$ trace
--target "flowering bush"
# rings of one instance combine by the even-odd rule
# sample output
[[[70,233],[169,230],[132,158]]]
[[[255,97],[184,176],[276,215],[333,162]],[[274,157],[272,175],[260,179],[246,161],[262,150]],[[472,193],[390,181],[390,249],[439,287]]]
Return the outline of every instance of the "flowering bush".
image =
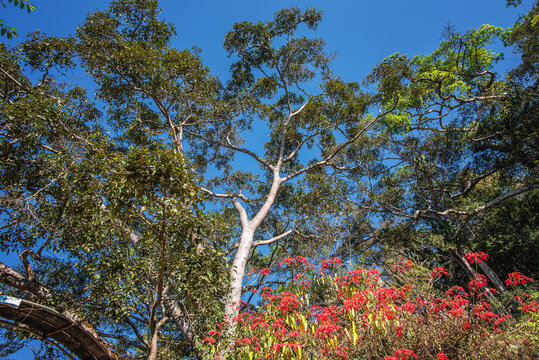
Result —
[[[212,331],[204,341],[207,358],[222,359],[377,359],[392,360],[427,359],[445,360],[454,359],[531,359],[537,357],[537,302],[528,295],[520,295],[515,299],[519,306],[519,317],[512,316],[503,309],[493,306],[484,292],[487,281],[480,273],[465,287],[454,286],[443,291],[434,288],[409,284],[400,287],[386,286],[376,269],[357,269],[345,272],[335,271],[343,264],[337,259],[324,260],[319,268],[315,267],[304,258],[282,260],[279,266],[292,272],[290,284],[278,291],[268,287],[259,290],[262,304],[257,311],[243,311],[234,321],[238,323],[235,340],[226,339],[224,331]],[[399,276],[413,270],[415,264],[409,260],[398,264],[395,269]],[[448,270],[436,266],[430,274],[430,283],[448,275]],[[512,273],[507,283],[516,284],[532,280],[521,274]],[[471,257],[475,262],[484,260],[488,257],[483,253],[475,253]]]
[[[468,252],[465,256],[466,260],[472,264],[476,262],[482,264],[484,259],[485,260],[488,259],[489,255],[483,252]]]

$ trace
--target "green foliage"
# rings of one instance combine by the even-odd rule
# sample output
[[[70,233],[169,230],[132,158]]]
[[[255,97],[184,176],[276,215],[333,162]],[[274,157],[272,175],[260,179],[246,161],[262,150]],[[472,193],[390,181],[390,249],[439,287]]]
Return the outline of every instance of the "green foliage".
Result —
[[[521,55],[522,63],[511,71],[511,77],[519,81],[523,81],[529,84],[533,83],[537,76],[537,72],[539,64],[539,56],[537,55],[539,51],[539,46],[536,41],[539,33],[539,3],[535,2],[534,7],[527,13],[522,16],[516,24],[505,32],[503,40],[507,46],[513,46],[514,52]]]
[[[0,19],[0,36],[5,36],[9,39],[16,38],[18,34],[17,29],[6,25],[2,19]],[[6,0],[10,3],[13,3],[14,6],[18,7],[22,10],[26,9],[27,12],[30,13],[35,10],[36,6],[28,3],[29,0]],[[5,8],[6,6],[4,0],[0,0],[0,5]]]
[[[232,262],[244,228],[259,217],[245,261],[252,272],[242,290],[257,290],[278,277],[291,275],[286,268],[269,275],[261,272],[291,255],[317,258],[338,253],[353,261],[391,268],[391,259],[412,256],[420,263],[448,263],[455,275],[435,284],[424,267],[416,266],[407,279],[392,273],[391,282],[412,280],[425,298],[465,277],[457,266],[470,270],[458,255],[469,250],[490,252],[490,269],[502,276],[518,270],[537,277],[537,133],[537,5],[508,30],[489,25],[459,33],[447,28],[439,48],[429,55],[410,57],[396,53],[377,64],[363,82],[348,82],[332,74],[323,39],[306,37],[302,29],[316,30],[322,18],[320,10],[291,8],[278,11],[270,22],[238,22],[225,37],[224,46],[233,60],[230,81],[223,86],[203,63],[198,49],[182,50],[171,47],[175,27],[161,19],[157,0],[116,0],[105,10],[89,14],[74,36],[61,38],[35,32],[15,50],[0,44],[0,181],[0,252],[21,254],[23,266],[17,269],[30,283],[44,286],[51,295],[46,297],[26,288],[2,286],[2,292],[39,301],[61,311],[76,313],[110,341],[110,348],[125,358],[148,357],[152,338],[157,338],[156,358],[200,357],[201,337],[223,320]],[[397,323],[373,313],[366,316],[365,336],[374,341],[360,356],[372,355],[376,347],[390,357],[402,342],[389,337]],[[306,310],[310,301],[324,306],[342,302],[334,276],[314,277],[310,295],[302,287],[281,286],[296,291]],[[459,344],[459,328],[442,317],[436,319],[451,336],[443,338],[420,322],[406,336],[416,350],[424,343],[436,348],[436,342]],[[522,62],[503,80],[493,70],[502,56],[490,50],[491,44],[500,39],[522,56]],[[337,340],[305,337],[313,315],[307,312],[300,317],[283,319],[290,328],[302,332],[303,340],[339,351]],[[278,346],[277,340],[265,335],[267,356],[302,357],[296,348]],[[339,341],[356,346],[360,319],[353,315],[339,325],[347,330]],[[97,85],[96,99],[71,81],[82,68]],[[521,350],[521,335],[534,341],[535,326],[527,317],[511,342]],[[234,154],[251,157],[263,170],[234,169]],[[258,154],[247,143],[251,131],[262,131],[269,135]],[[494,332],[487,337],[503,355],[511,352]],[[474,329],[463,346],[468,352],[482,335]],[[53,359],[57,354],[46,345],[38,355]],[[14,6],[34,10],[26,1],[13,0]],[[233,204],[217,206],[215,199],[233,200]],[[3,26],[1,35],[14,36],[11,28]],[[22,337],[4,352],[17,351]],[[377,283],[373,292],[392,288]],[[274,303],[264,316],[279,312]],[[257,358],[253,353],[240,352],[246,358]],[[201,190],[217,199],[202,198]],[[372,301],[369,311],[379,306]]]
[[[17,53],[1,46],[0,66],[12,77],[3,77],[1,84],[4,96],[0,106],[2,117],[1,151],[3,158],[0,175],[3,215],[0,248],[7,253],[35,249],[31,256],[31,275],[55,295],[41,301],[57,309],[73,311],[100,330],[106,327],[115,329],[116,340],[111,346],[120,354],[144,354],[157,319],[169,318],[160,329],[162,351],[180,357],[193,352],[182,321],[189,325],[188,331],[195,334],[206,329],[220,319],[221,306],[219,301],[226,286],[225,253],[220,242],[207,240],[210,224],[215,221],[202,211],[196,176],[186,158],[168,147],[153,129],[146,132],[146,137],[154,146],[122,146],[106,135],[101,127],[102,114],[86,96],[86,90],[62,83],[58,70],[68,70],[76,65],[71,59],[78,46],[77,40],[49,37],[36,33],[20,46],[21,52]],[[33,84],[23,72],[25,66],[43,73],[41,82]],[[51,357],[50,348],[45,347],[40,356]],[[28,296],[9,288],[8,293],[20,296]],[[140,331],[140,338],[132,337],[133,331]]]
[[[380,64],[367,79],[378,87],[385,107],[394,110],[385,116],[378,129],[384,140],[379,143],[379,154],[370,165],[371,169],[381,169],[378,173],[373,171],[370,177],[376,185],[365,202],[380,213],[385,222],[377,236],[384,244],[380,252],[382,258],[394,256],[390,249],[440,261],[451,261],[450,253],[455,249],[480,249],[496,255],[492,267],[502,276],[516,269],[516,264],[536,275],[533,264],[537,255],[535,228],[538,224],[529,212],[533,195],[512,198],[509,194],[531,191],[536,187],[537,146],[536,87],[537,72],[530,65],[534,63],[533,55],[523,57],[523,63],[512,71],[508,80],[498,79],[493,69],[500,56],[488,49],[489,44],[501,38],[508,44],[515,44],[521,54],[535,45],[530,24],[535,8],[508,31],[487,24],[460,34],[449,28],[439,48],[429,55],[414,57],[410,62],[397,53]],[[510,260],[517,248],[524,253],[518,262]],[[504,216],[509,210],[514,216],[507,222]]]

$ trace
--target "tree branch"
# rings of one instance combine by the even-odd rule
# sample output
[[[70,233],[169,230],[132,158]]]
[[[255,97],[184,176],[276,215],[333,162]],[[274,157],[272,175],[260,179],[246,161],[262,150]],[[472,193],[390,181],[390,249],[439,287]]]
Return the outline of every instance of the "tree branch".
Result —
[[[136,336],[143,345],[147,348],[148,348],[148,343],[140,333],[136,325],[131,319],[127,318],[125,320],[128,325],[132,328]]]
[[[267,245],[275,242],[280,240],[284,238],[293,232],[295,231],[292,229],[290,229],[285,232],[277,236],[273,237],[269,239],[254,241],[252,245],[252,247],[256,247],[262,245]]]
[[[207,194],[213,197],[220,198],[231,199],[235,198],[239,198],[245,201],[250,201],[252,200],[248,198],[244,195],[240,193],[233,194],[225,193],[227,194],[222,194],[216,193],[206,188],[202,187],[199,188],[202,192]]]
[[[230,143],[225,143],[221,142],[211,139],[199,134],[187,130],[183,130],[188,134],[196,138],[198,138],[215,145],[220,146],[236,151],[241,152],[250,156],[258,162],[270,170],[274,171],[274,166],[270,164],[255,153],[245,148],[238,147]]]
[[[27,279],[22,275],[10,267],[0,262],[0,282],[7,286],[21,290],[39,298],[44,299],[52,299],[52,295],[51,291],[41,285],[36,281],[31,281]]]
[[[248,224],[249,220],[248,219],[247,213],[245,209],[240,203],[237,198],[233,197],[232,200],[234,206],[237,210],[240,216],[240,221],[243,228],[245,228]]]
[[[327,156],[323,159],[313,163],[287,176],[282,179],[282,182],[285,182],[306,172],[312,169],[317,167],[322,166],[328,163],[339,153],[347,146],[352,143],[356,140],[365,132],[377,121],[382,117],[388,114],[396,108],[396,103],[393,108],[377,116],[370,122],[360,131],[354,136],[350,139],[344,142],[340,145]]]

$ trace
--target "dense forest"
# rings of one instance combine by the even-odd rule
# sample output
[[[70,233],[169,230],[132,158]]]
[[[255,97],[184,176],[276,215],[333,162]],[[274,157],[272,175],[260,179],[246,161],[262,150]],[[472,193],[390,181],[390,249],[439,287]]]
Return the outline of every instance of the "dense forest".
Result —
[[[39,359],[511,359],[538,358],[538,288],[532,279],[539,279],[539,201],[537,167],[539,163],[539,2],[508,29],[489,24],[460,33],[448,25],[438,48],[428,55],[410,56],[396,53],[380,61],[363,80],[349,82],[334,73],[324,41],[315,36],[323,14],[315,9],[284,8],[267,21],[236,23],[225,36],[224,47],[230,56],[230,80],[222,81],[204,64],[197,49],[177,49],[170,44],[177,30],[161,16],[157,0],[114,0],[107,9],[90,13],[72,35],[61,37],[34,32],[14,48],[0,43],[0,250],[2,257],[18,257],[18,265],[0,261],[0,357],[9,357],[30,342],[40,341]],[[497,69],[501,47],[519,58],[513,69],[501,76]],[[27,1],[13,0],[1,5],[35,10]],[[15,29],[1,21],[2,36],[12,37]],[[82,73],[89,81],[74,83],[72,73]],[[507,0],[507,6],[519,6],[519,1]],[[51,325],[55,317],[65,325]]]

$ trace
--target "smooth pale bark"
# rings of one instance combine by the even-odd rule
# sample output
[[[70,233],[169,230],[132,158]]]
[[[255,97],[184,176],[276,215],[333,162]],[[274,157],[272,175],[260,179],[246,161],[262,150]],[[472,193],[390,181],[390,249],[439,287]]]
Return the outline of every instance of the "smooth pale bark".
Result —
[[[162,318],[157,324],[154,331],[153,331],[151,339],[149,353],[147,359],[148,360],[154,360],[157,358],[158,340],[158,333],[159,329],[167,320],[167,318]]]
[[[238,199],[234,198],[233,202],[240,215],[242,231],[236,254],[235,254],[230,274],[231,281],[228,295],[225,304],[225,311],[226,321],[230,322],[229,332],[232,336],[235,332],[236,326],[234,319],[239,312],[241,298],[243,286],[243,281],[248,258],[253,245],[255,232],[269,212],[275,201],[277,193],[282,181],[279,175],[279,166],[275,168],[272,186],[264,203],[256,215],[249,221],[246,211],[240,203]]]

